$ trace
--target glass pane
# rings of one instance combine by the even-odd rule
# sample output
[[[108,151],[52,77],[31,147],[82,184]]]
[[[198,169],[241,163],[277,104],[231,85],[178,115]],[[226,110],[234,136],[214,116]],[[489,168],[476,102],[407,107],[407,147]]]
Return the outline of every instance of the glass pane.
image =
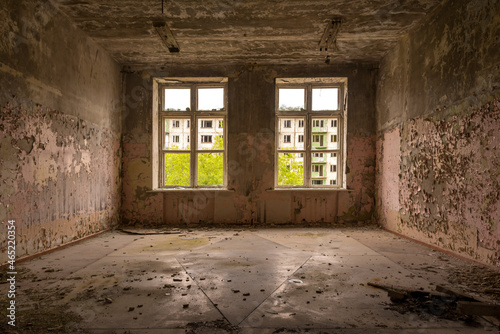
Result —
[[[304,157],[303,153],[278,153],[278,185],[303,185],[303,173]]]
[[[223,153],[198,153],[198,185],[223,185]]]
[[[339,139],[340,141],[338,126],[339,125],[338,118],[320,117],[322,118],[312,118],[311,139],[311,146],[313,150],[335,149],[339,149]]]
[[[186,186],[190,185],[190,153],[164,153],[165,165],[165,185],[170,186],[175,185]]]
[[[224,122],[222,117],[215,117],[211,118],[202,118],[198,119],[198,150],[223,150],[224,146],[223,143],[223,130]]]
[[[305,110],[304,102],[305,92],[304,88],[295,89],[297,88],[283,88],[279,90],[279,110],[286,111],[301,111]]]
[[[303,118],[280,117],[278,120],[279,122],[279,150],[285,150],[289,149],[291,150],[304,149],[304,127],[305,119]]]
[[[164,120],[164,150],[190,150],[190,119],[176,118],[169,118]]]
[[[331,152],[329,153],[325,153],[327,156],[326,177],[327,175],[326,181],[326,185],[337,185],[338,168],[337,159],[337,153]]]
[[[316,152],[311,154],[311,181],[312,185],[322,185],[326,184],[327,172],[327,152]]]
[[[224,110],[224,88],[198,88],[198,110],[208,110],[213,111],[220,110]]]
[[[338,88],[312,88],[312,110],[316,111],[321,110],[339,110],[338,103]]]
[[[165,111],[190,111],[190,88],[182,89],[174,89],[168,88],[164,90],[165,106]]]

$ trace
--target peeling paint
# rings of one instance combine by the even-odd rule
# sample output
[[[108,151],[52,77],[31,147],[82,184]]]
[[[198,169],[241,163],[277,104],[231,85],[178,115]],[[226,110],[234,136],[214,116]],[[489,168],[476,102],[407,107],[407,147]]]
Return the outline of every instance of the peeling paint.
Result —
[[[92,234],[117,224],[120,198],[117,192],[121,183],[119,171],[121,158],[119,137],[116,133],[91,124],[81,127],[82,121],[73,116],[66,115],[42,107],[26,108],[14,100],[1,109],[0,122],[0,166],[2,173],[2,181],[0,185],[0,220],[15,219],[17,231],[18,256],[33,254],[66,242]],[[2,241],[1,246],[0,262],[6,262],[6,241]]]

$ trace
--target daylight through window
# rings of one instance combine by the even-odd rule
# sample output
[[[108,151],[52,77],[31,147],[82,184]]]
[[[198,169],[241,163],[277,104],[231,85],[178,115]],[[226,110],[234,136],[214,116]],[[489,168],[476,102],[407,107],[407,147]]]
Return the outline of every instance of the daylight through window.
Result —
[[[346,87],[346,78],[297,78],[293,79],[276,79],[276,111],[277,123],[276,136],[276,186],[305,188],[314,187],[340,187],[343,183],[343,156],[344,142],[338,138],[343,138],[345,117],[344,94]]]
[[[176,78],[173,84],[168,82],[159,86],[161,110],[158,114],[161,126],[160,136],[161,144],[160,154],[161,183],[163,188],[182,187],[223,187],[226,183],[225,170],[226,146],[224,133],[227,122],[227,78],[217,82],[205,83],[198,80],[182,82]]]

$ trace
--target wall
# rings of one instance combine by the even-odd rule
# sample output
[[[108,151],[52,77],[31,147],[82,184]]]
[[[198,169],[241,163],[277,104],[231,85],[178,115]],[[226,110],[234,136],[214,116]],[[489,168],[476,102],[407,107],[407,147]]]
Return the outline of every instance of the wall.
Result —
[[[119,217],[120,195],[121,135],[120,112],[121,82],[120,69],[112,59],[77,29],[47,1],[21,1],[7,0],[0,3],[0,161],[0,235],[6,236],[6,220],[15,220],[18,257],[34,254],[61,244],[96,233],[117,224]],[[6,240],[2,236],[0,243],[1,250],[0,263],[6,263]]]
[[[162,68],[143,70],[128,69],[126,83],[126,110],[123,120],[123,197],[122,215],[124,224],[154,226],[165,224],[259,224],[370,221],[374,210],[375,150],[375,82],[377,70],[369,65],[338,66],[334,65],[310,66],[263,66],[256,64],[246,64],[239,66],[212,66],[208,69],[201,66]],[[229,110],[228,119],[228,187],[234,191],[177,192],[151,193],[152,175],[151,139],[152,127],[152,77],[189,77],[224,76],[229,78],[228,87]],[[348,77],[347,187],[350,191],[269,191],[274,186],[274,78],[279,77],[309,77],[326,76]]]
[[[402,37],[398,45],[382,60],[377,91],[377,213],[380,223],[388,229],[484,263],[500,266],[500,155],[499,150],[500,126],[500,22],[500,3],[496,1],[449,1],[436,10],[423,24]]]

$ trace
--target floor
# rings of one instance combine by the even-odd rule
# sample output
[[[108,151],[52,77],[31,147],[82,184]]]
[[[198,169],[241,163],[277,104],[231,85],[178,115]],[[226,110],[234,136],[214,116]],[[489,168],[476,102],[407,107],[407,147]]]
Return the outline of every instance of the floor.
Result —
[[[469,278],[457,282],[458,273],[473,269],[481,275],[498,278],[497,273],[425,247],[376,228],[338,229],[314,228],[289,228],[285,229],[224,229],[170,230],[168,234],[159,234],[158,230],[129,231],[141,234],[132,234],[119,231],[110,232],[18,265],[17,302],[17,328],[0,328],[9,333],[212,333],[366,333],[498,333],[498,319],[458,315],[443,307],[448,299],[443,295],[441,300],[428,300],[392,302],[387,291],[367,284],[393,285],[415,291],[434,292],[438,284],[466,290],[471,287]],[[2,296],[6,296],[6,284],[0,286]],[[487,299],[492,296],[476,294],[478,298]]]

